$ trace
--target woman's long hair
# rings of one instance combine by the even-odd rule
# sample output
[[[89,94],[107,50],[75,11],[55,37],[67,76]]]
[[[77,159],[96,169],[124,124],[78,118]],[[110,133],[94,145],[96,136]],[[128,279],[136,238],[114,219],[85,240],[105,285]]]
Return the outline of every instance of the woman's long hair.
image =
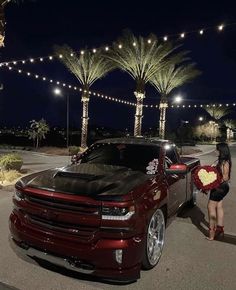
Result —
[[[221,169],[221,166],[226,160],[229,164],[229,179],[230,177],[231,171],[231,167],[232,163],[231,160],[231,156],[228,144],[223,142],[222,143],[218,143],[216,146],[216,148],[219,152],[218,161],[218,163]]]

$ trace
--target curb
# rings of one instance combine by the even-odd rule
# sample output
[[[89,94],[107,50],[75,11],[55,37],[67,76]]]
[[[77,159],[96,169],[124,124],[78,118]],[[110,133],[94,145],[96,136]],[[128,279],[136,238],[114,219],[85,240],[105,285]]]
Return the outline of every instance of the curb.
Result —
[[[201,156],[206,155],[215,151],[215,149],[213,149],[211,150],[199,153],[187,155],[185,156],[197,157]]]

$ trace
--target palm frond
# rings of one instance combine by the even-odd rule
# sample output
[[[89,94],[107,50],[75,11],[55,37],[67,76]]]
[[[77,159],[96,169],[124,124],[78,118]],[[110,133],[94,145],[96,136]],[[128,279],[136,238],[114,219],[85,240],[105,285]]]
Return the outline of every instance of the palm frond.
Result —
[[[110,71],[114,68],[112,64],[107,60],[106,60],[102,54],[98,51],[94,53],[88,50],[84,50],[84,53],[79,55],[74,51],[67,45],[61,46],[55,46],[55,50],[56,54],[60,60],[69,70],[73,74],[74,74],[81,84],[86,87],[90,87],[95,81],[103,77]]]
[[[236,121],[232,119],[225,119],[227,120],[223,120],[224,125],[228,128],[231,129],[231,130],[236,128]]]
[[[115,66],[122,70],[126,72],[135,80],[144,84],[148,82],[157,71],[164,67],[166,63],[165,58],[174,51],[177,47],[173,47],[171,43],[159,43],[154,35],[152,35],[147,38],[141,36],[137,37],[130,32],[126,32],[115,44],[114,42],[112,49],[106,56]],[[122,48],[118,46],[122,44]],[[147,42],[149,38],[151,41]]]
[[[186,83],[191,81],[192,80],[200,74],[200,71],[196,69],[196,65],[194,63],[177,65],[176,61],[180,63],[181,61],[181,56],[183,61],[187,60],[183,56],[187,53],[183,53],[176,56],[177,57],[174,56],[169,59],[169,63],[162,69],[156,73],[150,81],[150,82],[156,89],[161,95],[163,95],[167,96],[173,89],[177,88]]]
[[[222,118],[232,112],[226,107],[223,107],[218,105],[210,104],[209,107],[203,107],[205,110],[214,120],[218,121]]]

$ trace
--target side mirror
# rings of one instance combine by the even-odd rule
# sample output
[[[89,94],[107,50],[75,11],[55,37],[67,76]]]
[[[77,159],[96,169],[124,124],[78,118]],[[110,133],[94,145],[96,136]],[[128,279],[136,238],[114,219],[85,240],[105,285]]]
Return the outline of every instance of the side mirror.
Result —
[[[170,167],[165,169],[166,174],[178,174],[176,175],[181,174],[186,174],[187,172],[188,167],[187,166],[186,164],[172,164]]]

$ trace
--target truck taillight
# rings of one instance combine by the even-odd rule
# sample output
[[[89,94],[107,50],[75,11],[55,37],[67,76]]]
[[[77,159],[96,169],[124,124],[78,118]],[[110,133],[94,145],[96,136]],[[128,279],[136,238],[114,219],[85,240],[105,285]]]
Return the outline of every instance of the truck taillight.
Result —
[[[134,206],[126,207],[117,207],[103,206],[102,209],[102,219],[105,220],[125,220],[123,221],[130,219],[131,217],[135,212],[135,208]]]

